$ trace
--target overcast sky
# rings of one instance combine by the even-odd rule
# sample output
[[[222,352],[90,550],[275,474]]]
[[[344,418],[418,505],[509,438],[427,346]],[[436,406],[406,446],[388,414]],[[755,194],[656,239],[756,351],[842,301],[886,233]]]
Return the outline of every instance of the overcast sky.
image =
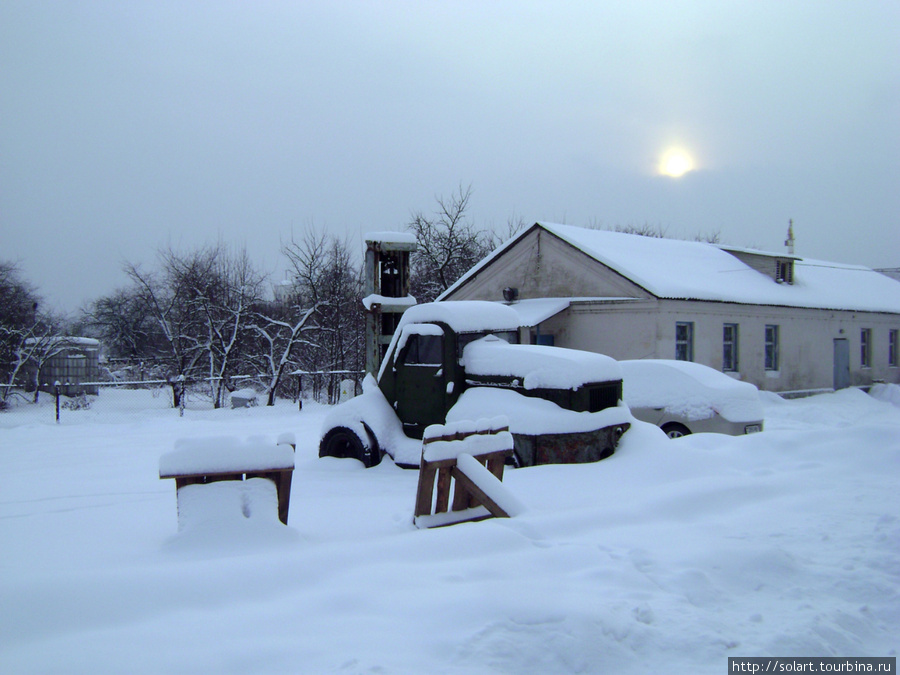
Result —
[[[412,211],[431,211],[436,197],[472,185],[471,218],[476,225],[504,230],[509,217],[606,226],[651,224],[679,237],[719,231],[724,243],[782,251],[788,220],[794,219],[798,255],[880,267],[900,267],[900,2],[810,0],[559,2],[339,2],[0,1],[0,259],[20,261],[22,270],[54,307],[70,311],[125,284],[123,260],[153,265],[156,249],[169,244],[185,250],[218,240],[247,248],[259,266],[280,275],[279,243],[310,225],[349,237],[361,249],[365,231],[404,229]],[[694,168],[678,178],[660,174],[660,160],[672,147],[688,154]]]

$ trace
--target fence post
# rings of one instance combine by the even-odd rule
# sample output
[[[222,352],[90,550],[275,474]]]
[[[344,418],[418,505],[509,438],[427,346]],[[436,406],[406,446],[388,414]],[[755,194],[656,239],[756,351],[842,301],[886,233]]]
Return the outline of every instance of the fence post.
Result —
[[[298,374],[297,400],[298,402],[298,410],[302,411],[303,404],[302,395],[302,374]]]
[[[180,388],[179,405],[179,416],[183,418],[184,412],[186,391],[184,374],[183,373],[179,375],[178,380]]]
[[[55,406],[56,422],[59,423],[60,421],[60,384],[59,380],[54,381],[55,402]]]

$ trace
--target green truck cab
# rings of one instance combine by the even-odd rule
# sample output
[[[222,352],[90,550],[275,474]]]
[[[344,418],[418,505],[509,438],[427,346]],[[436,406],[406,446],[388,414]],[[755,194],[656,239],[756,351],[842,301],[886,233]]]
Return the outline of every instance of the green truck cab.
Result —
[[[622,399],[621,373],[616,361],[598,354],[553,347],[517,344],[519,332],[517,312],[499,303],[468,301],[432,303],[414,306],[405,313],[383,359],[377,379],[367,377],[362,395],[335,407],[326,418],[321,437],[319,456],[353,457],[372,467],[387,453],[398,465],[418,467],[424,430],[432,424],[506,416],[514,439],[516,462],[521,465],[596,461],[612,454],[632,418]]]

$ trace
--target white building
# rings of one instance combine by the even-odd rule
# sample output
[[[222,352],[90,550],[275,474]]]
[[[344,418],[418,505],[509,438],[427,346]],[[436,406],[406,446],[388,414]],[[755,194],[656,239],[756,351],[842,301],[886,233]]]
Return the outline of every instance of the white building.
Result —
[[[538,222],[498,248],[444,293],[439,300],[498,300],[517,291],[515,306],[532,341],[600,352],[618,359],[664,358],[697,361],[771,391],[786,392],[834,389],[882,381],[899,383],[898,336],[900,329],[900,282],[867,268],[697,242],[654,238]]]

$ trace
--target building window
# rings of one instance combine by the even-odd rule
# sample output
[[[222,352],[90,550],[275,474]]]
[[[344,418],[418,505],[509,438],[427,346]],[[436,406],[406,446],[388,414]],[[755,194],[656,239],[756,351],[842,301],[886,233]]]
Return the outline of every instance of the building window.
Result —
[[[765,370],[770,371],[779,371],[779,325],[765,325]]]
[[[861,330],[860,337],[860,363],[861,367],[866,368],[871,367],[871,329],[866,328]]]
[[[675,356],[676,360],[689,361],[693,361],[693,340],[694,324],[691,322],[676,322],[676,345]]]
[[[776,260],[776,282],[792,284],[793,282],[793,261],[787,260]]]
[[[739,370],[738,355],[738,324],[733,324],[727,323],[723,325],[723,371],[730,372],[735,372]]]
[[[888,356],[888,365],[895,368],[898,364],[897,358],[898,338],[898,329],[893,329],[889,331]]]

